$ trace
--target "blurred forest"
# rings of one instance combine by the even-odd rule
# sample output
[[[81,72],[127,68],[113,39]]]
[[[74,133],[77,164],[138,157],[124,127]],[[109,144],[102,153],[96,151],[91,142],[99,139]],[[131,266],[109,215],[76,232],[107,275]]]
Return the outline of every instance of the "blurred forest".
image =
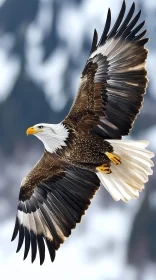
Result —
[[[30,126],[40,122],[56,123],[62,120],[68,112],[78,87],[80,75],[89,53],[93,31],[96,26],[100,36],[109,6],[111,6],[113,22],[123,1],[81,0],[0,0],[0,125],[1,129],[0,138],[0,152],[1,158],[0,167],[0,229],[6,220],[13,221],[15,215],[17,198],[21,179],[31,168],[39,158],[43,150],[42,144],[34,137],[26,137],[25,130]],[[118,209],[125,214],[120,230],[124,232],[125,219],[129,219],[129,230],[126,239],[126,245],[123,240],[119,246],[125,246],[122,271],[113,277],[105,277],[105,272],[95,279],[139,279],[143,280],[155,279],[156,271],[150,270],[152,263],[156,264],[156,175],[154,174],[146,185],[146,189],[137,201],[129,206],[119,202],[115,206],[114,214]],[[147,36],[151,38],[148,44],[149,58],[147,62],[149,83],[144,105],[131,133],[132,138],[150,140],[151,144],[150,149],[156,152],[156,83],[155,74],[156,52],[156,1],[136,0],[136,11],[142,10],[141,20],[146,20]],[[103,187],[96,201],[101,212],[107,213],[110,218],[107,227],[111,224],[113,216],[109,215],[115,203]],[[103,258],[103,247],[97,247],[96,250],[89,250],[88,255],[93,258]],[[131,267],[135,267],[135,273],[129,278],[124,276]],[[115,242],[114,238],[107,249],[110,254]],[[105,226],[105,216],[100,215],[100,223]],[[11,244],[0,236],[0,243],[6,242],[8,248]],[[2,260],[4,247],[2,246],[0,257],[0,263],[5,261]],[[78,230],[83,232],[85,223]],[[7,249],[8,255],[15,253]],[[128,8],[132,2],[127,0]],[[94,267],[94,262],[90,261],[90,265]],[[8,227],[11,234],[12,228]]]

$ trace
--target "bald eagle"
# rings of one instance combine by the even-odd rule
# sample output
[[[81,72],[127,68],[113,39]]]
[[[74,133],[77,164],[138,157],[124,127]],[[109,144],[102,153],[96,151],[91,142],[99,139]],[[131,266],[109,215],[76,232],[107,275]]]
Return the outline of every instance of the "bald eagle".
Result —
[[[19,197],[18,208],[12,240],[19,236],[18,240],[17,253],[25,242],[24,260],[27,256],[31,247],[31,262],[35,260],[38,248],[41,265],[45,261],[45,243],[48,248],[51,260],[54,261],[55,252],[70,234],[72,229],[80,222],[82,216],[90,204],[91,199],[99,188],[101,183],[116,201],[121,200],[126,202],[133,198],[138,198],[139,195],[152,172],[153,163],[151,159],[154,155],[145,148],[149,145],[147,141],[122,140],[122,136],[128,134],[141,107],[147,84],[145,65],[148,52],[144,45],[149,41],[144,36],[146,31],[139,32],[146,22],[138,23],[141,12],[134,16],[135,4],[133,3],[127,15],[125,15],[126,5],[124,0],[121,9],[114,25],[110,31],[111,17],[111,12],[109,8],[105,25],[101,38],[98,43],[98,35],[95,29],[90,54],[81,76],[78,92],[70,111],[66,118],[60,124],[49,124],[43,123],[35,125],[27,129],[26,134],[33,134],[43,142],[45,149],[41,158],[27,176],[22,180]]]

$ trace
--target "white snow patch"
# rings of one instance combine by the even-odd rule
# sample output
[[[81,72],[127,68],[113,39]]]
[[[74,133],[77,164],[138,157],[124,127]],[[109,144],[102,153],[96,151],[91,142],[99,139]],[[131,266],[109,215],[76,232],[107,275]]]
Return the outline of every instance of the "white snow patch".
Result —
[[[0,102],[7,98],[15,82],[20,69],[20,64],[18,60],[15,56],[13,57],[8,57],[8,55],[6,51],[0,48],[0,87]]]

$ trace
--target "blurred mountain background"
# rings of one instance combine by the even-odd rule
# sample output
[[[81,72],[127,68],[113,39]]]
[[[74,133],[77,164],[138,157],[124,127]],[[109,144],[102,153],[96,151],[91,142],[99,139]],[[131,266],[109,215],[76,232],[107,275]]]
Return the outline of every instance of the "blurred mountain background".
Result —
[[[45,277],[68,280],[93,280],[156,280],[156,174],[152,176],[137,201],[132,201],[128,204],[121,202],[114,202],[103,186],[95,198],[81,223],[66,242],[58,251],[55,262],[51,264],[49,258],[43,266],[39,268],[39,261],[31,265],[30,259],[23,262],[21,253],[15,255],[16,242],[9,243],[14,225],[18,195],[21,180],[29,171],[40,157],[43,151],[42,143],[34,137],[26,137],[25,131],[29,126],[42,122],[57,123],[61,121],[68,112],[78,88],[79,79],[89,53],[94,28],[98,29],[99,37],[102,32],[108,8],[112,9],[112,17],[113,23],[123,2],[119,0],[8,0],[0,0],[0,140],[0,266],[0,275],[4,274],[6,280],[13,277],[25,279],[35,277],[39,280]],[[136,11],[142,10],[141,20],[146,20],[147,36],[151,38],[148,44],[149,54],[147,64],[149,83],[142,110],[135,123],[130,137],[137,139],[146,139],[150,141],[150,149],[156,153],[156,73],[155,69],[156,61],[156,0],[136,0]],[[127,8],[132,4],[132,0],[126,0]]]

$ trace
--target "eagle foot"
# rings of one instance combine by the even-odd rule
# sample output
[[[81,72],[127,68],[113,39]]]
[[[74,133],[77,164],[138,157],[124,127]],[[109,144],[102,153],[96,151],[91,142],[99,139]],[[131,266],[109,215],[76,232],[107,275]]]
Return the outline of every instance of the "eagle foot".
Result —
[[[112,153],[107,152],[105,153],[110,160],[115,164],[117,164],[115,165],[121,164],[121,160],[120,157]]]
[[[96,169],[97,170],[101,172],[106,174],[110,174],[111,172],[111,171],[110,167],[106,164],[102,164],[101,166],[97,166]]]

